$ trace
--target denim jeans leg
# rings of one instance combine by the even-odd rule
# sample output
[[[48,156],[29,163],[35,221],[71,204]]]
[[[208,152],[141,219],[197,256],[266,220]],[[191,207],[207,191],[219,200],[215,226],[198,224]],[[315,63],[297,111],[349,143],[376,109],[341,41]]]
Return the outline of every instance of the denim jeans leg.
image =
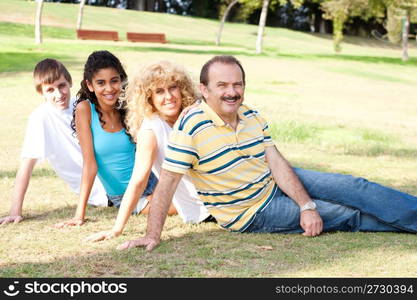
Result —
[[[364,214],[371,216],[384,223],[403,230],[413,232],[417,232],[417,197],[371,182],[365,179],[351,176],[333,173],[326,173],[302,169],[298,168],[294,168],[295,173],[297,174],[310,196],[315,199],[318,199],[339,204],[358,210]]]
[[[300,210],[298,205],[291,199],[281,192],[276,195],[264,209],[256,214],[252,223],[244,232],[272,233],[301,233],[304,231],[300,225]],[[323,232],[340,231],[397,231],[399,230],[383,223],[372,217],[363,214],[358,210],[330,202],[314,199],[317,205],[317,209],[323,221]]]
[[[404,231],[400,229],[381,222],[377,219],[371,216],[364,214],[361,213],[361,218],[359,231],[383,232],[399,232]]]
[[[108,199],[113,205],[114,207],[119,208],[121,204],[122,199],[124,194],[120,194],[122,195],[107,195]]]
[[[147,185],[144,191],[142,196],[148,196],[152,194],[158,182],[158,179],[155,174],[151,171],[151,172],[148,179]]]

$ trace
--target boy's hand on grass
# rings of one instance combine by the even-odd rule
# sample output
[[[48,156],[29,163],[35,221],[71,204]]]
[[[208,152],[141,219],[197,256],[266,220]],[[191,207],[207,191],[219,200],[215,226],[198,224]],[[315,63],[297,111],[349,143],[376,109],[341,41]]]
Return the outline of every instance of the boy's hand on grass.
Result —
[[[160,243],[160,239],[154,239],[146,236],[135,240],[131,240],[119,245],[116,250],[124,250],[136,247],[145,247],[146,251],[150,252],[151,251]]]
[[[13,216],[9,215],[11,216],[5,216],[7,217],[0,218],[0,226],[3,225],[10,223],[12,223],[16,224],[22,221],[23,219],[24,218],[20,215]]]
[[[118,236],[122,233],[119,233],[112,230],[107,230],[109,231],[104,231],[98,232],[89,236],[84,240],[87,242],[96,242],[104,240],[108,240]]]
[[[82,226],[85,222],[85,220],[83,219],[73,218],[73,219],[59,223],[55,224],[54,227],[57,228],[63,228],[73,226]]]

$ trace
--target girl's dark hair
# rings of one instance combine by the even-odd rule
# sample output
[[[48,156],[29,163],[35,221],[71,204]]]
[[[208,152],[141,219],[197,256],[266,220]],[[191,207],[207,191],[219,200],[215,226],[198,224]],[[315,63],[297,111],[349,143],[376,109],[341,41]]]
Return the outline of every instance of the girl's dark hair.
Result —
[[[84,66],[84,71],[80,89],[76,96],[76,100],[74,103],[73,117],[71,123],[71,127],[75,135],[76,133],[75,119],[76,107],[82,101],[88,100],[95,105],[95,108],[98,114],[101,125],[104,126],[105,122],[102,118],[102,114],[100,108],[96,95],[88,89],[87,82],[88,81],[92,83],[93,76],[101,69],[113,68],[120,76],[122,84],[122,90],[119,99],[123,97],[128,82],[126,73],[121,63],[118,58],[108,51],[104,50],[96,51],[90,54]],[[116,106],[116,108],[120,113],[122,125],[126,129],[125,119],[126,113],[126,108],[124,102],[119,100]]]

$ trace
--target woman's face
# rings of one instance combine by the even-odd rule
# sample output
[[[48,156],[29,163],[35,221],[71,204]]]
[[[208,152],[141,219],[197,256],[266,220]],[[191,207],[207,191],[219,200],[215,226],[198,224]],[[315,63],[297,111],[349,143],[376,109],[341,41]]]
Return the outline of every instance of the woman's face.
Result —
[[[179,86],[174,82],[170,83],[162,84],[157,86],[156,88],[152,90],[152,94],[151,98],[153,106],[157,110],[161,117],[170,123],[174,124],[181,111],[182,97]]]
[[[101,69],[95,73],[93,77],[91,82],[87,81],[87,85],[90,91],[90,92],[94,92],[97,98],[98,102],[101,107],[106,106],[114,106],[118,100],[122,88],[122,84],[121,80],[120,75],[114,68],[107,68],[105,69]]]

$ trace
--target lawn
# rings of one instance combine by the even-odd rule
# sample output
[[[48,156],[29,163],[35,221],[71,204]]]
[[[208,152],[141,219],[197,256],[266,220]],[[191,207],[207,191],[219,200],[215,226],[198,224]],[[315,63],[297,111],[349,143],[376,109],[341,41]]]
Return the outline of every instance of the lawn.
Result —
[[[323,171],[353,174],[417,195],[417,92],[417,44],[411,41],[409,63],[400,62],[401,50],[396,46],[369,39],[347,37],[341,55],[333,54],[331,36],[290,31],[285,29],[267,28],[264,44],[265,54],[254,55],[256,26],[241,24],[226,24],[221,48],[213,45],[218,22],[212,20],[87,6],[84,15],[84,29],[117,29],[123,41],[76,41],[74,31],[78,5],[44,3],[44,44],[34,45],[33,26],[34,3],[21,0],[0,1],[0,109],[1,113],[0,144],[0,217],[8,213],[14,180],[19,164],[19,156],[27,119],[31,111],[44,100],[33,89],[31,73],[36,62],[47,57],[59,58],[66,64],[74,79],[72,95],[78,91],[84,61],[92,51],[102,49],[110,50],[121,59],[129,76],[133,77],[138,66],[149,61],[167,59],[186,66],[197,82],[199,71],[204,62],[217,53],[236,55],[244,65],[247,74],[246,103],[260,111],[269,121],[273,137],[280,151],[295,166]],[[24,223],[0,227],[0,277],[417,277],[416,235],[387,233],[327,233],[315,238],[307,238],[300,235],[239,234],[223,231],[214,224],[183,225],[179,217],[169,217],[162,235],[163,243],[150,254],[139,248],[121,253],[115,249],[119,243],[145,234],[146,218],[141,216],[131,218],[123,235],[115,239],[99,243],[87,243],[82,240],[94,231],[110,229],[118,212],[112,208],[87,208],[89,220],[84,227],[59,230],[52,228],[53,224],[71,217],[78,199],[54,173],[49,164],[41,163],[36,167],[24,204]],[[124,40],[125,31],[165,32],[169,44],[130,43]]]

